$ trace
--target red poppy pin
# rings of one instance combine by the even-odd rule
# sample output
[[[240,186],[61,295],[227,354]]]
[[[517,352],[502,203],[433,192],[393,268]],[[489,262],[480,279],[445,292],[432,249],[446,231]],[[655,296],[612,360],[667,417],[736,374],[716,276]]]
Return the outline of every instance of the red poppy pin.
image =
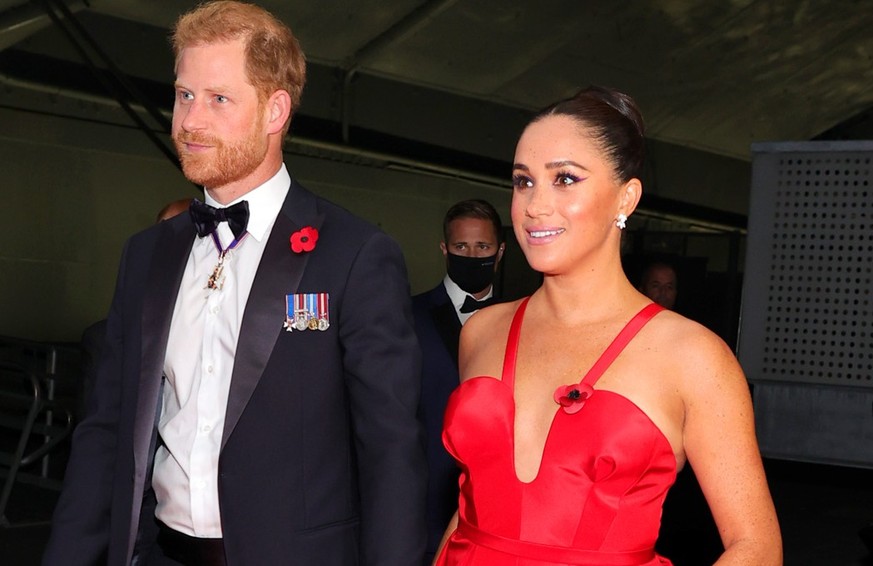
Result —
[[[319,235],[317,229],[311,226],[307,226],[298,231],[293,233],[290,238],[290,245],[293,252],[297,253],[310,252],[315,248]]]
[[[593,388],[589,385],[582,383],[558,387],[554,394],[554,399],[563,409],[567,414],[574,414],[580,410],[586,401],[594,392]]]

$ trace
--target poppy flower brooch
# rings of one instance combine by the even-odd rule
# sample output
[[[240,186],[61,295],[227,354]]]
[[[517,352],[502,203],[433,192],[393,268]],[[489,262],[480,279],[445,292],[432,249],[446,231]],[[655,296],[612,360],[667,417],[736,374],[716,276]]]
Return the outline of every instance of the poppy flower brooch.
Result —
[[[291,249],[294,253],[298,253],[310,252],[315,249],[319,235],[317,229],[311,226],[307,226],[292,234],[290,238],[290,245]]]
[[[567,414],[575,414],[582,408],[589,397],[593,394],[594,390],[589,384],[582,383],[563,386],[558,387],[554,394],[554,399],[562,408]]]

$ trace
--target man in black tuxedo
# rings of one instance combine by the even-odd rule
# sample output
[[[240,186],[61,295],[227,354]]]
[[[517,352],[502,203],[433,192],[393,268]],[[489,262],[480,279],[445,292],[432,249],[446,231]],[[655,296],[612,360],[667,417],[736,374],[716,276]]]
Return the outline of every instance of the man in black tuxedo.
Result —
[[[178,565],[407,565],[420,563],[424,550],[425,461],[416,411],[419,393],[420,354],[413,329],[405,267],[399,247],[387,235],[344,210],[313,195],[291,178],[283,162],[282,142],[303,88],[306,62],[289,28],[257,6],[231,1],[203,4],[178,20],[173,37],[176,65],[173,137],[187,178],[205,187],[205,203],[193,202],[190,212],[154,226],[130,239],[125,248],[88,415],[78,427],[43,564]]]
[[[458,359],[459,338],[462,325],[476,310],[493,302],[493,280],[505,249],[502,239],[502,225],[499,215],[492,205],[484,200],[473,199],[456,203],[446,213],[443,224],[443,239],[440,246],[446,261],[447,274],[441,283],[431,290],[413,297],[413,310],[416,330],[423,354],[422,391],[419,413],[425,428],[429,478],[428,483],[427,508],[428,537],[427,554],[433,556],[458,503],[458,468],[443,446],[441,439],[444,413],[449,395],[459,384]]]

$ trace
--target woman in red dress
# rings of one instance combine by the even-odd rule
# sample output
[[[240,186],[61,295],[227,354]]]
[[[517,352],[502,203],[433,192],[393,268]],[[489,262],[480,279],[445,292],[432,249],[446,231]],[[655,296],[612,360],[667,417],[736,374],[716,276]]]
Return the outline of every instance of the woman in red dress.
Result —
[[[682,465],[691,464],[717,524],[725,550],[717,564],[781,565],[781,536],[757,446],[748,385],[733,354],[717,336],[698,324],[652,303],[625,278],[620,259],[621,232],[640,199],[644,140],[642,119],[633,99],[615,90],[591,87],[542,111],[528,124],[518,143],[514,160],[512,214],[514,232],[530,265],[544,275],[543,285],[529,298],[484,309],[470,319],[462,331],[460,354],[461,384],[451,397],[446,413],[444,442],[462,468],[459,509],[449,526],[436,564],[538,566],[562,564],[609,566],[668,565],[669,560],[654,553],[664,498]]]

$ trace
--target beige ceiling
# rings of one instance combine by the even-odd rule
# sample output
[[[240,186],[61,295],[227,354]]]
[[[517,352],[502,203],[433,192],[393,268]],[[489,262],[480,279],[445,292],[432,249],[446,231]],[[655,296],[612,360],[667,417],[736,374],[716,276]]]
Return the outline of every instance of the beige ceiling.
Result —
[[[301,113],[341,120],[351,78],[387,85],[403,85],[426,98],[428,107],[450,109],[467,100],[474,114],[499,109],[495,116],[534,110],[589,83],[612,85],[632,93],[642,107],[650,139],[748,161],[752,142],[873,136],[873,0],[523,0],[317,0],[303,1],[263,0],[259,3],[288,23],[298,36],[314,69]],[[125,74],[167,83],[172,79],[165,31],[179,14],[196,3],[182,0],[66,0],[82,24]],[[78,57],[45,14],[42,1],[0,0],[0,72],[3,58],[20,52],[75,62]],[[383,122],[397,111],[396,123],[405,121],[394,97],[375,93],[368,100],[387,102],[378,115]],[[378,120],[367,126],[378,129]]]

